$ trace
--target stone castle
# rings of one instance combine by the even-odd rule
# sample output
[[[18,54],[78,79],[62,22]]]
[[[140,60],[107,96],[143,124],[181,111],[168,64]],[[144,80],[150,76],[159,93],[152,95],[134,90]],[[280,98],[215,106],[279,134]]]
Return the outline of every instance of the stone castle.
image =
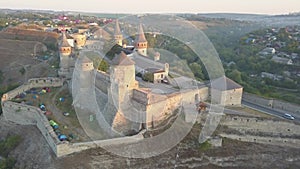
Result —
[[[175,110],[179,108],[183,104],[190,104],[196,111],[196,105],[201,101],[205,101],[209,96],[209,88],[206,86],[199,86],[199,84],[191,80],[180,87],[180,90],[173,89],[167,89],[167,85],[162,82],[173,80],[169,76],[169,64],[158,62],[159,58],[151,59],[147,56],[147,51],[148,45],[144,33],[142,25],[140,23],[138,30],[133,51],[127,55],[123,52],[117,54],[110,63],[109,74],[101,71],[96,71],[93,66],[93,61],[85,57],[80,59],[74,78],[72,83],[76,83],[79,90],[75,91],[74,100],[74,106],[85,107],[91,110],[91,106],[84,100],[80,100],[89,93],[92,94],[93,87],[91,85],[95,78],[95,88],[102,92],[102,96],[106,97],[105,104],[101,106],[102,111],[95,112],[96,117],[100,124],[106,121],[111,126],[110,131],[113,133],[123,134],[136,133],[142,130],[155,127],[172,115]],[[226,105],[241,105],[242,87],[227,78],[219,78],[216,82],[224,80],[229,88],[216,88],[213,92],[218,93],[218,98],[213,101]],[[159,86],[150,87],[144,84],[141,86],[136,79],[136,73],[150,73],[153,77],[153,83]],[[122,43],[123,37],[118,21],[116,21],[115,29],[113,38],[116,44],[122,47],[127,46]],[[189,119],[188,114],[185,119]],[[165,89],[169,91],[164,92]]]
[[[95,69],[93,62],[88,56],[77,57],[73,47],[83,47],[84,39],[75,46],[70,41],[67,34],[63,33],[59,44],[60,62],[59,74],[60,78],[39,78],[30,80],[25,84],[7,93],[2,96],[2,106],[5,119],[11,121],[24,125],[37,125],[50,146],[57,156],[61,156],[91,148],[96,147],[95,142],[79,143],[72,143],[59,141],[48,121],[41,110],[35,107],[16,103],[9,101],[21,93],[34,87],[59,87],[63,85],[65,81],[73,80],[70,84],[73,88],[73,103],[74,107],[86,108],[92,110],[100,126],[105,120],[109,125],[108,132],[114,133],[113,136],[125,135],[139,132],[144,129],[152,128],[157,126],[174,114],[175,110],[179,108],[184,104],[191,107],[190,112],[185,112],[185,119],[188,123],[197,120],[188,115],[197,113],[196,108],[196,104],[200,101],[205,101],[209,96],[209,87],[205,86],[201,86],[193,81],[187,81],[180,86],[182,90],[177,90],[166,84],[161,84],[166,80],[172,84],[172,79],[168,76],[170,71],[168,63],[157,62],[160,56],[156,55],[155,59],[151,60],[147,55],[148,44],[144,34],[142,25],[139,25],[138,33],[136,37],[135,47],[132,53],[127,56],[123,51],[119,54],[111,61],[109,73],[102,72]],[[214,81],[216,84],[221,80],[225,80],[227,84],[227,88],[217,87],[212,91],[218,93],[219,97],[212,102],[225,105],[239,105],[241,101],[242,87],[238,85],[229,79],[223,77]],[[125,137],[121,140],[117,139],[101,140],[96,143],[100,145],[121,144],[125,142],[135,142],[144,138],[140,132],[139,134],[131,137]],[[118,21],[115,28],[114,39],[116,44],[123,47],[123,38]],[[139,81],[136,76],[137,73],[152,73],[154,79],[152,83]],[[92,99],[86,99],[96,91],[101,95],[96,95],[101,101],[98,105],[101,111],[94,111],[97,103],[92,102]],[[159,85],[156,87],[149,87],[154,85]]]

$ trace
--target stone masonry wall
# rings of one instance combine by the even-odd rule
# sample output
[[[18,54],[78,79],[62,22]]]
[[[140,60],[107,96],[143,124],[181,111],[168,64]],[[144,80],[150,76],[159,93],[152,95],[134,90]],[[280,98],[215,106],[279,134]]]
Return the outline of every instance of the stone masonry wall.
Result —
[[[164,120],[171,115],[171,113],[175,111],[180,105],[181,104],[191,104],[196,105],[200,100],[202,101],[206,100],[209,94],[208,91],[208,87],[204,87],[200,89],[182,91],[181,93],[172,94],[167,96],[166,98],[161,101],[157,102],[153,102],[152,104],[147,105],[147,117],[148,121],[153,121],[154,126],[158,125],[160,123]]]
[[[286,146],[296,147],[300,147],[300,125],[296,124],[286,121],[278,121],[267,119],[249,117],[233,116],[224,116],[221,121],[220,125],[224,127],[228,127],[231,132],[224,132],[220,134],[220,136],[238,140],[248,142],[254,142],[268,144]]]
[[[57,153],[56,146],[60,141],[58,140],[57,136],[50,125],[48,120],[42,111],[41,111],[36,107],[26,105],[12,102],[10,101],[4,101],[6,102],[2,103],[3,113],[4,119],[23,125],[36,125],[37,127],[40,131],[55,154]]]
[[[60,144],[57,145],[57,156],[59,157],[74,153],[93,148],[99,147],[101,146],[102,147],[118,145],[135,143],[140,141],[144,138],[142,134],[144,132],[142,132],[138,134],[133,136],[124,137],[109,139],[103,140],[99,140],[88,142],[78,143]]]
[[[237,140],[246,142],[250,142],[266,144],[282,146],[285,146],[299,148],[300,144],[300,139],[285,138],[275,137],[266,137],[258,136],[248,135],[240,136],[242,135],[228,134],[220,134],[220,136],[228,138]]]
[[[3,94],[2,98],[2,102],[7,100],[11,100],[12,99],[18,95],[32,88],[45,87],[58,87],[63,85],[63,80],[58,78],[35,78],[33,79],[29,79],[27,83],[23,85],[22,85],[15,89],[4,94]]]
[[[104,72],[98,70],[96,73],[95,86],[103,92],[107,94],[108,93],[107,89],[110,85],[110,76]]]
[[[244,93],[243,96],[243,100],[253,103],[254,103],[258,104],[262,106],[269,107],[279,110],[280,110],[283,112],[291,112],[300,114],[300,105],[298,105],[292,104],[287,102],[274,99],[270,99],[262,97],[261,97],[247,93]]]
[[[50,147],[56,155],[58,157],[64,156],[73,153],[88,149],[93,148],[100,146],[107,146],[123,144],[128,144],[137,142],[143,139],[142,133],[134,136],[118,138],[111,139],[105,140],[100,140],[93,142],[74,143],[70,143],[66,141],[61,142],[58,138],[53,129],[50,125],[48,120],[41,110],[39,108],[23,104],[8,101],[23,92],[30,89],[34,87],[58,87],[63,85],[63,80],[56,78],[38,78],[36,79],[30,79],[27,84],[25,84],[3,95],[2,100],[2,105],[4,119],[10,121],[23,125],[36,125],[47,142]]]
[[[275,134],[279,134],[289,136],[296,135],[300,135],[299,130],[300,132],[300,125],[285,121],[276,121],[272,120],[264,119],[250,117],[246,117],[232,116],[234,117],[228,116],[224,116],[221,122],[221,125],[224,125],[230,127],[228,128],[232,128],[252,132],[266,132]]]

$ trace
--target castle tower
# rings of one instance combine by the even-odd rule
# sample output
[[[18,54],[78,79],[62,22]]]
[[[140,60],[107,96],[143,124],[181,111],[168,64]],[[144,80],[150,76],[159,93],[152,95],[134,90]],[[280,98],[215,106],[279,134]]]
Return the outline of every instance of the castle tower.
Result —
[[[108,112],[112,113],[113,110],[114,116],[112,120],[112,129],[122,133],[126,132],[132,128],[132,124],[129,119],[133,112],[128,111],[128,106],[132,97],[133,93],[133,89],[138,88],[138,83],[135,79],[135,63],[122,51],[121,54],[116,56],[112,61],[110,69],[110,73],[111,85],[108,91],[108,104],[110,108],[108,108]]]
[[[148,43],[145,37],[143,29],[142,24],[140,24],[139,27],[138,33],[136,37],[135,44],[135,51],[139,53],[140,55],[147,56],[147,51]]]
[[[86,99],[93,95],[94,87],[93,78],[94,80],[94,70],[93,61],[88,58],[87,56],[82,56],[84,57],[80,57],[76,63],[74,71],[74,75],[72,79],[72,89],[73,101],[73,105],[78,107],[85,108],[92,110],[96,109],[92,106],[91,101]]]
[[[114,37],[115,43],[119,45],[120,46],[122,46],[123,45],[122,40],[123,40],[123,36],[120,30],[120,28],[118,20],[116,20],[116,23],[114,33]]]
[[[65,32],[63,32],[62,35],[61,41],[59,46],[60,62],[60,66],[59,75],[62,76],[67,76],[68,72],[69,74],[70,62],[70,56],[72,52],[72,49],[70,44],[68,43],[67,38]]]
[[[72,50],[71,51],[71,46],[68,41],[66,35],[64,31],[62,34],[62,37],[61,42],[59,47],[60,49],[60,54],[63,56],[69,56],[71,54]]]
[[[135,63],[123,52],[122,51],[119,55],[115,56],[116,57],[112,60],[112,64],[110,68],[111,89],[113,93],[113,95],[114,103],[117,109],[120,109],[121,103],[123,103],[126,99],[126,97],[130,97],[132,95],[132,91],[133,89],[138,87],[138,83],[135,79]]]
[[[81,86],[79,87],[84,88],[91,88],[91,86],[93,83],[93,77],[92,79],[94,67],[93,65],[93,61],[92,61],[86,56],[84,56],[80,61],[80,66],[82,73],[80,75],[81,80],[80,84]]]

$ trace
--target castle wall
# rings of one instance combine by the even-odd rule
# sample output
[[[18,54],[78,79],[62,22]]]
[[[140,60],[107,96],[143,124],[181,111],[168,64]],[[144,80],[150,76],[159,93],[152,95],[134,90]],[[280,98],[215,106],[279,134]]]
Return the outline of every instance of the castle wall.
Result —
[[[22,125],[36,125],[39,130],[46,140],[48,144],[53,151],[56,155],[58,157],[64,156],[72,153],[79,152],[84,150],[101,146],[108,146],[124,144],[128,144],[137,142],[143,139],[143,135],[140,134],[133,136],[103,140],[99,140],[90,142],[74,143],[70,143],[67,141],[60,141],[50,125],[48,120],[44,114],[36,107],[21,104],[8,101],[5,101],[2,106],[4,114],[3,114],[5,119]]]
[[[102,91],[102,92],[107,94],[108,92],[107,93],[107,89],[110,85],[110,77],[107,73],[97,70],[96,74],[95,85],[96,87]]]
[[[57,149],[56,145],[60,142],[57,137],[57,136],[50,125],[48,120],[42,111],[41,111],[36,107],[26,105],[12,102],[10,101],[4,101],[6,102],[2,103],[3,115],[6,120],[14,122],[18,124],[25,125],[36,125],[39,130],[46,140],[50,147],[52,149],[54,153],[57,153]]]
[[[157,102],[154,101],[155,99],[147,105],[146,109],[147,117],[147,122],[153,121],[154,126],[158,125],[159,124],[171,115],[182,103],[185,104],[195,104],[202,100],[202,101],[207,99],[209,94],[208,93],[209,89],[206,87],[203,88],[199,89],[182,91],[181,93],[177,93],[169,95],[165,97],[159,97]],[[150,125],[149,123],[147,124]]]
[[[142,91],[143,90],[134,89],[133,92],[133,99],[142,104],[147,105],[148,103],[148,92]]]
[[[284,146],[300,147],[300,135],[299,133],[300,129],[300,125],[285,121],[278,121],[266,119],[256,118],[251,117],[229,116],[224,116],[221,121],[220,124],[223,128],[226,127],[231,131],[220,134],[220,136],[228,138],[235,139],[241,141],[259,143]]]
[[[56,145],[60,142],[57,137],[55,133],[49,123],[48,119],[44,116],[42,111],[38,108],[24,104],[15,103],[7,100],[9,100],[26,91],[32,88],[45,87],[58,87],[63,85],[63,80],[58,78],[35,78],[33,79],[29,79],[27,83],[13,90],[6,93],[2,96],[2,103],[3,115],[6,120],[14,122],[23,125],[36,125],[46,140],[52,150],[56,153]]]
[[[299,133],[300,129],[300,125],[297,125],[293,123],[284,121],[278,121],[263,119],[247,117],[240,117],[236,116],[236,117],[225,116],[221,121],[221,125],[227,126],[230,128],[239,129],[240,131],[257,132],[261,132],[275,134],[279,134],[287,136],[300,135]]]
[[[154,126],[153,127],[157,126],[158,125],[171,115],[180,105],[182,98],[180,95],[176,95],[169,97],[162,101],[151,104],[147,106],[147,116],[148,122],[152,122]]]
[[[144,138],[142,134],[141,133],[133,136],[132,136],[116,138],[103,140],[98,140],[89,142],[77,143],[67,143],[58,144],[57,147],[57,156],[59,157],[74,153],[93,148],[100,147],[112,146],[126,144],[130,144],[135,143],[140,141]]]
[[[253,103],[258,104],[262,106],[269,107],[276,109],[283,112],[291,112],[300,114],[300,106],[287,102],[274,99],[270,99],[247,93],[244,93],[243,96],[243,100]]]
[[[285,138],[275,137],[266,137],[249,135],[245,135],[241,136],[242,135],[228,134],[220,134],[220,136],[227,138],[228,138],[245,142],[249,142],[267,144],[271,145],[286,146],[290,147],[299,148],[300,146],[300,139]]]
[[[63,85],[63,80],[58,78],[32,78],[34,79],[29,79],[27,83],[23,85],[22,85],[15,89],[4,94],[3,94],[2,98],[2,102],[8,100],[12,99],[18,95],[32,88],[47,87],[58,87]]]
[[[64,156],[73,153],[88,149],[93,148],[100,146],[108,146],[124,144],[128,144],[137,142],[143,139],[143,135],[141,133],[137,135],[128,137],[117,138],[105,140],[100,140],[93,142],[74,143],[70,143],[66,141],[61,142],[58,138],[53,129],[50,125],[48,119],[38,107],[29,106],[29,105],[12,102],[8,100],[13,98],[19,94],[25,91],[34,87],[57,87],[63,85],[63,80],[56,78],[37,78],[35,79],[30,79],[27,84],[25,84],[5,94],[2,98],[2,107],[4,119],[23,125],[34,125],[38,128],[50,147],[56,155],[58,157]]]
[[[241,105],[242,96],[243,92],[243,88],[238,88],[240,89],[235,89],[222,91],[214,89],[211,89],[212,101],[212,102],[216,104],[227,105],[233,106],[234,105]]]

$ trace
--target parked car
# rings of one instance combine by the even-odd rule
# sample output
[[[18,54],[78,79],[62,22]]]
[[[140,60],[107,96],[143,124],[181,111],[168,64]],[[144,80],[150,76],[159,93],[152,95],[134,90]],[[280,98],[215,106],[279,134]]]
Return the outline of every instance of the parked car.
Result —
[[[285,118],[290,120],[294,120],[295,118],[295,117],[287,113],[286,113],[282,116]]]
[[[59,128],[58,124],[53,120],[50,120],[49,122],[51,127],[52,126],[54,130],[55,128],[55,130]]]
[[[60,134],[58,137],[59,140],[62,141],[66,141],[67,140],[67,136],[63,134]]]
[[[64,117],[65,116],[69,116],[70,114],[67,112],[63,112]]]

